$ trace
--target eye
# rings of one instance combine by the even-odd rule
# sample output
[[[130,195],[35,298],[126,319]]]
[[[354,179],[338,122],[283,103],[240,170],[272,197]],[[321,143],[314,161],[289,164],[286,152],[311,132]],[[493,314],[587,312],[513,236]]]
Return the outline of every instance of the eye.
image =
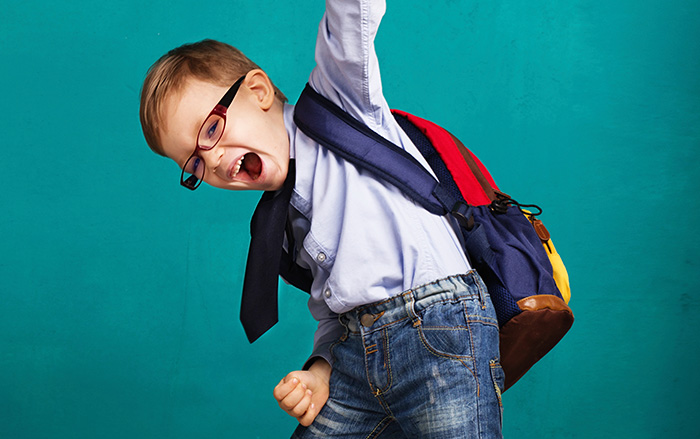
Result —
[[[199,174],[200,168],[204,168],[204,163],[200,157],[194,156],[187,161],[183,169],[186,173],[193,174]]]
[[[198,146],[203,149],[209,149],[215,146],[221,137],[225,126],[225,121],[221,116],[215,115],[211,115],[203,124],[198,135]]]
[[[220,121],[219,120],[215,120],[209,127],[206,134],[209,139],[213,138],[216,134]]]

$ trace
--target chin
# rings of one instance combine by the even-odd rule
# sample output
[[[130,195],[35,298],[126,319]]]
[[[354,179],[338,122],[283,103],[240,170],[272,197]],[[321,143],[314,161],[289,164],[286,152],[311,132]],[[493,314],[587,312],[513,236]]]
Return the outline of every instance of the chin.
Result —
[[[284,179],[283,181],[281,178],[279,182],[268,182],[267,184],[263,185],[264,187],[260,189],[262,190],[267,191],[274,191],[278,190],[282,188],[284,183]]]
[[[278,190],[282,188],[286,179],[288,169],[275,168],[273,172],[267,173],[263,175],[265,179],[265,183],[263,185],[266,191],[273,191]]]

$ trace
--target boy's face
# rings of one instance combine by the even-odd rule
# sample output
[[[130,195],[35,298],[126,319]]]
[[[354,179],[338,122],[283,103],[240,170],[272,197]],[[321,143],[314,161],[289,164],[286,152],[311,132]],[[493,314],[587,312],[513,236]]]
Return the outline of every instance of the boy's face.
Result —
[[[247,74],[227,112],[225,129],[221,138],[215,147],[209,150],[199,150],[198,155],[203,159],[205,167],[204,181],[212,186],[232,190],[276,190],[281,188],[287,174],[289,162],[289,140],[284,123],[282,103],[276,99],[271,82],[261,70],[255,70]],[[161,135],[162,146],[167,156],[172,159],[182,168],[196,148],[197,136],[203,122],[229,88],[191,78],[183,86],[180,92],[173,95],[165,103],[165,127]]]

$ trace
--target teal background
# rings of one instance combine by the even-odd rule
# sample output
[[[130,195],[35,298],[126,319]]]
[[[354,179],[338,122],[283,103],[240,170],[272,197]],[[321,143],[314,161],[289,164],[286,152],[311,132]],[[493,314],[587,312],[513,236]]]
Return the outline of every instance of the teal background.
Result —
[[[0,31],[0,140],[5,157],[2,173],[0,284],[0,438],[287,438],[296,423],[279,410],[271,395],[273,386],[289,371],[300,367],[310,350],[314,323],[307,314],[304,295],[285,286],[281,295],[282,321],[256,344],[248,345],[238,320],[240,288],[249,236],[247,222],[259,195],[203,188],[192,194],[178,187],[176,165],[149,152],[138,123],[138,93],[147,68],[163,53],[180,44],[210,37],[233,43],[259,63],[294,102],[312,67],[315,33],[324,5],[320,2],[239,1],[212,3],[155,0],[114,2],[11,0],[3,4]],[[564,341],[505,396],[505,436],[513,438],[643,438],[698,437],[697,410],[700,313],[698,261],[700,99],[700,4],[697,0],[545,1],[403,1],[391,1],[377,40],[387,98],[392,105],[442,123],[476,151],[505,191],[546,207],[545,219],[571,275],[576,323]]]

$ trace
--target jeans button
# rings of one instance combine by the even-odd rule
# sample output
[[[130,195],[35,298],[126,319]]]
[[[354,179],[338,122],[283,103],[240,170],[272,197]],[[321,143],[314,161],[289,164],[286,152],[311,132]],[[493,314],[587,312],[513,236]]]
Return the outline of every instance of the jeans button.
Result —
[[[374,315],[368,313],[363,315],[360,320],[363,326],[367,327],[371,327],[372,325],[376,320]]]

